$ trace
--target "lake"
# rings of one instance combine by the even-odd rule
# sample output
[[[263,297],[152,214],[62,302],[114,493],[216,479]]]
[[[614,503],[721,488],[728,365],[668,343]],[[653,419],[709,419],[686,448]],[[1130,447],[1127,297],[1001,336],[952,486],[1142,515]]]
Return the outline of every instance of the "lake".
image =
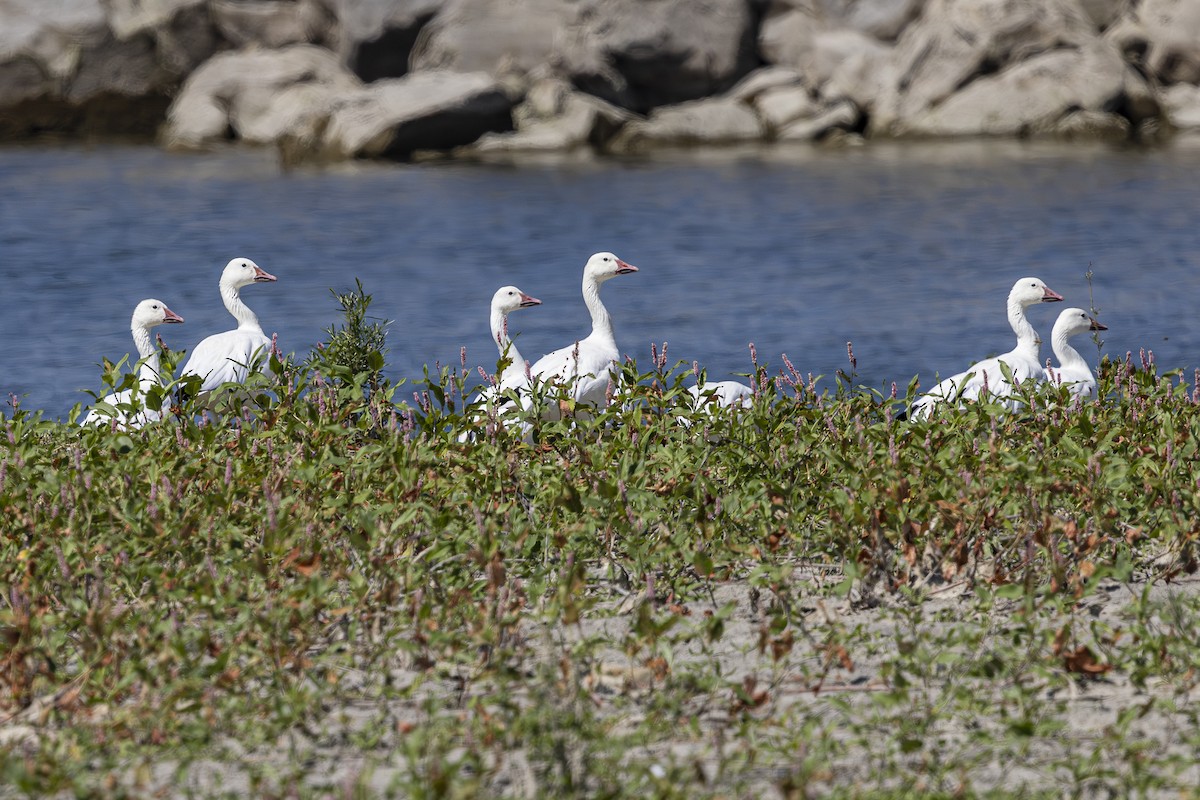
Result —
[[[1200,146],[1149,151],[1063,144],[977,142],[869,146],[836,150],[806,148],[665,155],[646,160],[522,165],[358,163],[322,171],[282,172],[271,151],[233,150],[209,154],[171,154],[146,146],[22,147],[0,149],[1,392],[57,418],[101,387],[99,362],[130,353],[129,317],[138,300],[155,296],[185,318],[186,324],[155,329],[179,350],[234,325],[216,293],[220,270],[232,256],[250,257],[280,280],[244,289],[243,297],[285,350],[305,354],[339,318],[330,290],[352,287],[357,276],[374,298],[373,313],[390,320],[388,374],[419,378],[424,364],[457,364],[464,345],[471,365],[496,366],[487,324],[489,297],[502,284],[515,284],[545,303],[509,318],[522,352],[530,360],[587,334],[590,323],[579,292],[582,265],[594,251],[611,250],[642,271],[607,282],[601,294],[614,318],[620,350],[648,364],[651,342],[669,342],[668,360],[700,361],[713,380],[749,371],[748,342],[775,372],[785,352],[801,372],[828,376],[847,366],[846,341],[853,341],[859,382],[877,389],[921,375],[922,386],[1013,345],[1004,310],[1008,289],[1021,276],[1038,275],[1076,307],[1098,307],[1109,356],[1152,348],[1160,368],[1200,366],[1200,333],[1191,304],[1200,300]],[[1050,356],[1049,333],[1062,303],[1029,312]],[[1076,346],[1095,365],[1097,348],[1082,336]]]

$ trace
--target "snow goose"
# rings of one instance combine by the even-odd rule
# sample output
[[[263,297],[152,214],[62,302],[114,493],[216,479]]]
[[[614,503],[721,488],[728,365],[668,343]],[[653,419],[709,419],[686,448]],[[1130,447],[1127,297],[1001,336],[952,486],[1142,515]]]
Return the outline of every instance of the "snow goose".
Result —
[[[503,393],[513,389],[519,392],[528,387],[528,366],[518,350],[508,331],[508,316],[511,312],[540,305],[542,301],[525,293],[515,286],[503,286],[493,294],[490,306],[490,328],[493,340],[497,344],[500,360],[500,370],[495,378],[495,384],[484,387],[477,400],[487,406],[493,405]],[[460,435],[459,441],[469,441],[472,437],[472,431],[467,431]],[[483,418],[476,416],[475,422],[480,425]],[[522,401],[527,400],[527,392],[522,392]],[[523,430],[527,430],[527,426],[523,424]]]
[[[1107,326],[1100,323],[1081,308],[1067,308],[1061,312],[1053,328],[1051,339],[1052,349],[1059,362],[1058,368],[1045,368],[1045,379],[1056,386],[1068,386],[1072,397],[1090,398],[1096,395],[1097,382],[1087,362],[1068,342],[1071,337],[1085,332],[1107,330]]]
[[[725,408],[742,409],[752,406],[754,392],[751,387],[738,381],[729,380],[725,381],[707,382],[691,386],[686,389],[692,398],[692,407],[698,411],[704,411],[710,415],[719,409]],[[688,416],[679,415],[676,421],[689,428],[693,421]]]
[[[240,298],[240,289],[251,284],[277,281],[276,277],[266,272],[248,258],[233,258],[224,268],[218,285],[225,307],[238,323],[235,329],[204,338],[193,350],[182,371],[183,376],[198,375],[202,381],[200,391],[206,393],[228,382],[243,383],[254,367],[270,350],[272,340],[264,334],[256,315]]]
[[[585,265],[582,284],[582,293],[592,321],[592,332],[583,339],[545,355],[531,367],[531,373],[540,383],[564,387],[568,397],[578,404],[589,404],[599,407],[605,405],[608,384],[615,376],[615,364],[619,357],[611,318],[600,298],[600,288],[603,283],[617,276],[637,272],[638,268],[622,260],[610,252],[600,252],[591,256]],[[543,413],[549,419],[557,419],[563,410],[558,404],[545,409]]]
[[[540,305],[541,301],[523,292],[515,286],[504,286],[497,290],[492,299],[490,309],[490,327],[493,340],[497,345],[503,369],[496,377],[498,385],[502,391],[509,388],[522,388],[528,385],[527,365],[508,333],[507,320],[510,313],[519,309]]]
[[[1041,339],[1026,318],[1025,309],[1038,303],[1063,301],[1062,296],[1052,290],[1039,278],[1028,277],[1017,280],[1009,294],[1007,304],[1008,320],[1017,337],[1017,346],[1008,353],[980,361],[967,370],[942,381],[913,404],[911,415],[913,419],[928,419],[936,407],[942,404],[978,399],[984,392],[1003,401],[1011,397],[1015,386],[1004,375],[1001,365],[1006,365],[1014,382],[1018,384],[1031,380],[1040,381],[1045,377],[1039,355]],[[1011,409],[1018,404],[1014,401],[1007,401],[1006,405]]]
[[[131,319],[131,331],[139,357],[138,376],[138,385],[136,389],[128,389],[106,395],[99,402],[113,409],[92,407],[80,425],[102,425],[113,421],[120,429],[137,428],[161,418],[161,413],[144,407],[129,413],[129,408],[144,406],[145,396],[153,387],[162,385],[158,350],[151,341],[150,328],[163,324],[175,324],[184,322],[183,318],[173,312],[161,300],[145,299],[136,306]]]

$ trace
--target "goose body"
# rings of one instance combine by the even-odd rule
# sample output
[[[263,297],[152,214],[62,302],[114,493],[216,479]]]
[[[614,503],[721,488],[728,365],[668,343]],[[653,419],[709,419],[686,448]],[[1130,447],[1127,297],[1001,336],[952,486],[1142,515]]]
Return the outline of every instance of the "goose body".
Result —
[[[692,386],[687,389],[694,399],[695,408],[746,408],[752,404],[754,392],[751,387],[738,381],[728,380],[727,381],[711,382]]]
[[[751,387],[738,381],[728,380],[727,381],[707,382],[691,386],[686,389],[692,398],[692,407],[698,412],[702,411],[710,415],[719,409],[726,408],[740,409],[747,408],[752,404],[754,392]],[[680,415],[675,418],[683,426],[690,427],[694,417]]]
[[[568,397],[578,404],[587,404],[601,407],[605,405],[608,384],[615,375],[615,365],[619,357],[611,317],[600,299],[600,288],[603,283],[617,276],[637,272],[638,268],[622,260],[610,252],[600,252],[591,256],[585,266],[582,284],[582,293],[592,321],[592,331],[587,337],[545,355],[530,367],[531,374],[541,383],[564,388]],[[543,410],[544,415],[551,419],[557,418],[562,410],[556,405]]]
[[[1045,379],[1055,386],[1067,386],[1072,396],[1079,398],[1090,398],[1096,396],[1097,386],[1095,377],[1085,359],[1070,345],[1069,340],[1073,336],[1091,331],[1107,330],[1107,326],[1100,323],[1080,308],[1067,308],[1061,312],[1054,326],[1051,337],[1052,348],[1059,363],[1058,368],[1045,368]]]
[[[207,337],[195,346],[182,371],[183,376],[194,375],[201,377],[200,392],[208,392],[226,383],[242,383],[271,347],[271,339],[265,335],[256,315],[240,298],[240,288],[256,283],[277,281],[276,277],[266,272],[251,260],[244,258],[235,258],[225,266],[219,283],[220,293],[226,308],[238,323],[235,329]]]
[[[183,318],[173,312],[161,301],[154,299],[145,299],[136,306],[131,319],[131,331],[139,357],[137,388],[111,393],[101,399],[100,403],[113,407],[113,411],[95,408],[91,409],[82,421],[80,425],[103,425],[114,421],[119,428],[137,428],[161,418],[161,412],[146,408],[129,413],[128,407],[143,404],[145,395],[154,387],[162,385],[158,352],[151,341],[150,328],[163,324],[174,324],[183,323]]]
[[[1041,341],[1026,316],[1025,309],[1037,303],[1062,301],[1062,296],[1052,290],[1040,279],[1028,277],[1017,281],[1009,293],[1007,307],[1009,323],[1017,337],[1017,346],[1005,354],[977,362],[970,368],[940,382],[912,405],[911,416],[915,419],[928,419],[937,407],[948,404],[958,407],[964,401],[976,401],[984,394],[999,399],[1012,410],[1018,403],[1010,399],[1016,386],[1027,381],[1041,381],[1044,376],[1039,354]],[[1005,366],[1010,371],[1011,381],[1004,374]]]

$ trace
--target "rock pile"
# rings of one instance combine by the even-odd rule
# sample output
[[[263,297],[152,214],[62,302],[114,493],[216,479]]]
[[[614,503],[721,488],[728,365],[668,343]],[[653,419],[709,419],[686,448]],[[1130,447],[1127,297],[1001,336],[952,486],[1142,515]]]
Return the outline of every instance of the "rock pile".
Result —
[[[287,163],[378,157],[409,160],[430,151],[467,157],[539,153],[630,153],[658,147],[789,141],[852,141],[865,138],[1003,136],[1160,142],[1181,131],[1200,135],[1200,4],[1192,0],[54,0],[0,0],[0,140],[17,140],[45,134],[158,136],[167,147],[200,148],[231,140],[278,147]]]

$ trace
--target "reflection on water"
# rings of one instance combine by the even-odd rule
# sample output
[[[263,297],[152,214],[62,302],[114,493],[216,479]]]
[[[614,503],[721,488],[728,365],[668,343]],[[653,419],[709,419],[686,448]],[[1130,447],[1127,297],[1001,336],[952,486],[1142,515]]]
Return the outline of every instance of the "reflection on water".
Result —
[[[846,342],[853,340],[860,382],[876,387],[957,371],[974,359],[1011,348],[1003,301],[1015,278],[1037,274],[1075,306],[1090,307],[1088,268],[1111,356],[1150,347],[1163,367],[1200,367],[1200,327],[1192,324],[1193,304],[1200,295],[1200,148],[1148,152],[1059,145],[973,143],[681,154],[644,162],[538,163],[521,166],[356,164],[324,172],[281,173],[268,152],[240,151],[204,156],[166,154],[150,148],[0,150],[0,270],[4,295],[0,329],[0,392],[27,395],[22,402],[59,417],[99,385],[99,361],[132,351],[127,322],[137,300],[157,296],[188,321],[159,331],[173,347],[184,348],[233,324],[216,294],[219,271],[233,255],[247,255],[280,278],[277,284],[251,286],[242,294],[286,350],[307,351],[337,319],[329,289],[351,287],[356,276],[375,297],[374,311],[391,320],[389,364],[392,376],[418,377],[425,363],[457,363],[463,345],[471,364],[494,365],[486,308],[495,287],[512,282],[545,302],[512,318],[522,352],[531,360],[588,332],[588,318],[578,291],[583,263],[593,251],[610,249],[642,270],[606,284],[603,296],[614,317],[621,351],[645,361],[651,342],[669,341],[669,360],[699,360],[715,378],[749,370],[748,341],[773,368],[786,352],[800,370],[828,376],[847,365]],[[1031,319],[1047,340],[1059,305],[1032,309]],[[1080,349],[1094,364],[1097,352],[1086,341]]]

